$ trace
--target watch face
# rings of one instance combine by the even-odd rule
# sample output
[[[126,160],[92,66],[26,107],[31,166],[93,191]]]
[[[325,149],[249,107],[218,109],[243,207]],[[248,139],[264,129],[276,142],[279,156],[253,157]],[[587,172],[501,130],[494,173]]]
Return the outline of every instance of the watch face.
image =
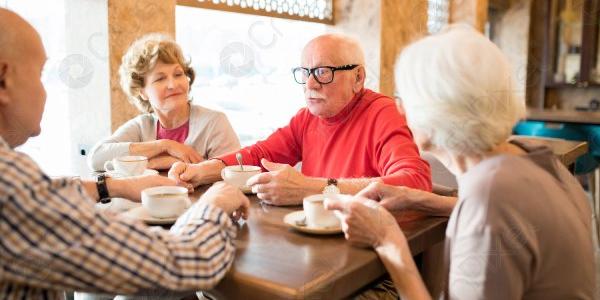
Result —
[[[323,193],[324,194],[339,194],[340,192],[338,187],[334,185],[328,185],[324,188]]]

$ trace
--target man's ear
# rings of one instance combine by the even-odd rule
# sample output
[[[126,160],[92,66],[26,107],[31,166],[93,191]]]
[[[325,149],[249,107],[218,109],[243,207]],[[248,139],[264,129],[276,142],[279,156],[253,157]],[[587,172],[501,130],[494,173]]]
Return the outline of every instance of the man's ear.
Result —
[[[0,61],[0,105],[3,104],[7,103],[9,99],[8,98],[7,82],[8,72],[8,65],[6,62]]]
[[[358,70],[355,75],[355,80],[353,88],[354,93],[358,93],[364,86],[366,74],[364,73],[366,72],[364,66],[362,66],[362,65],[358,67]]]
[[[5,89],[6,87],[6,78],[8,69],[8,65],[4,62],[1,62],[0,60],[0,89]]]

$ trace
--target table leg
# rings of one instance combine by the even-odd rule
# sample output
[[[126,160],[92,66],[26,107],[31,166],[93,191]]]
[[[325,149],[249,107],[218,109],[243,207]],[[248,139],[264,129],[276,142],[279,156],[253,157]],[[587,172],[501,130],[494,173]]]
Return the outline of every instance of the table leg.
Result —
[[[444,258],[444,242],[442,241],[432,246],[422,253],[420,268],[420,273],[427,288],[433,299],[438,299],[444,288],[445,275]]]

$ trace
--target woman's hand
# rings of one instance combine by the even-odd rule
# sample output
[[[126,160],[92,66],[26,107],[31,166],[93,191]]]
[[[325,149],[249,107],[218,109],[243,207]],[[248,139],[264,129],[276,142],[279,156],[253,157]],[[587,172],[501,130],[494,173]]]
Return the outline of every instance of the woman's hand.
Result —
[[[405,239],[394,217],[384,208],[375,201],[359,196],[350,197],[338,196],[338,199],[327,199],[325,203],[326,209],[339,211],[338,215],[341,215],[342,229],[347,240],[356,245],[376,248],[392,240],[397,240],[398,238]]]
[[[160,140],[161,146],[164,150],[164,152],[173,157],[185,163],[197,163],[203,161],[202,156],[193,148],[175,141],[169,140]]]
[[[149,159],[147,168],[157,170],[169,170],[173,164],[180,161],[180,160],[172,156],[168,155],[160,155]]]
[[[456,197],[443,196],[430,192],[402,186],[393,186],[380,183],[372,183],[356,195],[360,196],[378,201],[381,206],[397,216],[407,210],[414,210],[426,215],[435,216],[449,216],[456,205],[457,199]]]
[[[342,213],[342,226],[346,239],[355,244],[374,248],[390,275],[399,294],[401,299],[431,299],[412,258],[410,249],[405,236],[391,214],[375,201],[360,196],[349,196],[326,200],[326,208],[336,210]]]
[[[384,183],[375,182],[370,184],[356,195],[362,197],[378,201],[380,205],[389,211],[393,212],[409,208],[412,204],[412,203],[421,191],[401,186],[395,186],[383,184]]]

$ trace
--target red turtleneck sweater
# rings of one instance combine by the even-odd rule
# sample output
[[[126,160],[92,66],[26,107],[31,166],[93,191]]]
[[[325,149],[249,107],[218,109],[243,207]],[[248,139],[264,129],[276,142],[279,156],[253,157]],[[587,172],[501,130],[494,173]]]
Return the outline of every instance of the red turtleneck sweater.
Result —
[[[339,114],[331,118],[325,119],[312,115],[307,108],[300,109],[287,126],[278,129],[266,139],[241,150],[245,164],[260,166],[260,159],[265,158],[274,162],[293,165],[302,161],[302,174],[313,177],[334,178],[350,178],[381,177],[386,184],[399,185],[431,191],[431,176],[429,164],[421,158],[405,120],[403,113],[399,111],[394,101],[388,97],[364,88]],[[219,158],[229,165],[236,164],[235,152]]]

